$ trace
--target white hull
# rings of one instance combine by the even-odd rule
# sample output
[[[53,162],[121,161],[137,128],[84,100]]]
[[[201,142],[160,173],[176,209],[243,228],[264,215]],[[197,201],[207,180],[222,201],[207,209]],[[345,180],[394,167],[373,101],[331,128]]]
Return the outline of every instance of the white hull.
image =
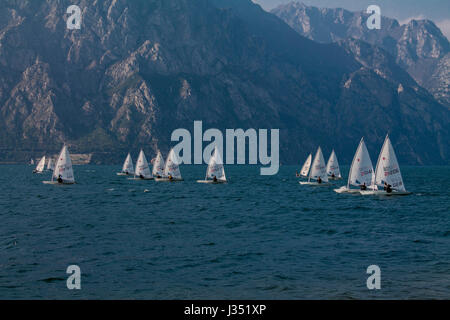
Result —
[[[228,181],[223,181],[217,180],[219,181],[207,180],[198,180],[197,183],[208,184],[226,184],[227,182]]]
[[[130,176],[134,174],[119,173],[117,173],[117,176]]]
[[[155,178],[155,181],[160,182],[176,182],[185,181],[182,179],[176,179],[160,178]]]
[[[331,177],[328,177],[329,180],[342,180],[342,177],[333,177],[335,178]]]
[[[74,182],[66,182],[60,183],[56,181],[43,181],[43,184],[50,185],[72,185],[76,183]]]
[[[330,183],[326,183],[324,182],[319,184],[318,182],[298,182],[302,185],[306,185],[319,186],[328,186],[332,185]]]
[[[387,192],[383,190],[367,190],[363,191],[360,191],[361,196],[362,195],[366,195],[385,196],[404,196],[412,194],[411,192],[403,191],[393,191],[390,193]]]
[[[134,177],[132,178],[128,178],[128,180],[137,181],[141,181],[154,180],[154,178],[145,178],[143,179],[138,177]]]
[[[354,194],[360,194],[361,189],[349,189],[345,186],[342,187],[338,189],[334,189],[335,192],[341,194],[345,193]]]

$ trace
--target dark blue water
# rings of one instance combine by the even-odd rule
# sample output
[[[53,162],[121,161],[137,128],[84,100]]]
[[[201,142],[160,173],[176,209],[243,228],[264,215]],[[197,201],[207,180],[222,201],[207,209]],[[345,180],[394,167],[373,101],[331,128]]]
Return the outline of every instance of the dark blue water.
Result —
[[[202,185],[194,182],[204,177],[205,167],[181,167],[186,182],[173,184],[129,181],[114,174],[120,167],[98,166],[75,166],[75,175],[79,184],[72,186],[51,186],[40,183],[50,175],[32,175],[30,166],[2,166],[0,172],[0,298],[5,299],[234,299],[313,299],[450,298],[450,167],[404,167],[402,171],[407,189],[414,192],[412,196],[383,198],[335,194],[331,188],[300,186],[294,174],[297,168],[283,166],[278,177],[260,177],[258,167],[227,167],[227,173],[230,183],[226,185]],[[82,273],[82,290],[70,292],[66,286],[66,268],[72,264],[80,265]],[[381,268],[381,291],[368,291],[366,268],[374,264]]]

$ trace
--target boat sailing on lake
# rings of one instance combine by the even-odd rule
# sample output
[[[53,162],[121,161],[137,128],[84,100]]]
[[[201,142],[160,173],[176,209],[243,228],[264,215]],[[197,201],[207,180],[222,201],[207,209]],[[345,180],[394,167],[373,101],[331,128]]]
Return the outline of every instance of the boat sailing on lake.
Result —
[[[389,196],[400,195],[408,195],[412,193],[406,191],[395,152],[388,135],[387,134],[377,162],[376,170],[369,190],[361,190],[359,194],[366,195],[385,195]],[[378,187],[384,188],[378,191]]]
[[[183,181],[179,167],[180,161],[175,153],[173,149],[171,149],[167,160],[162,178],[155,178],[156,181],[161,182],[172,182]]]
[[[153,164],[153,172],[152,172],[155,179],[159,179],[163,178],[165,169],[165,163],[162,155],[160,151],[158,151],[158,153]]]
[[[333,191],[339,193],[360,193],[360,190],[367,188],[372,184],[374,172],[372,162],[365,143],[363,138],[362,138],[353,159],[352,164],[350,168],[348,180],[347,185]],[[356,185],[357,189],[350,187]]]
[[[218,149],[216,145],[213,155],[211,158],[207,169],[205,180],[200,180],[196,182],[200,183],[213,184],[218,184],[227,183],[224,167],[223,163],[222,158]]]
[[[128,178],[131,180],[153,180],[153,177],[149,167],[149,165],[144,152],[145,151],[141,150],[136,164],[136,169],[134,174],[134,178]]]
[[[40,160],[36,168],[33,172],[34,173],[40,174],[44,172],[46,162],[46,158],[44,155]]]
[[[302,182],[304,181],[298,182],[302,185],[306,185],[323,186],[329,185],[328,175],[327,173],[326,166],[321,147],[319,147],[317,151],[313,162],[312,165],[307,182]]]
[[[52,179],[51,181],[44,181],[43,184],[74,184],[75,182],[72,163],[70,155],[68,149],[66,145],[64,145],[59,155],[55,168],[53,172]]]
[[[122,176],[134,175],[134,171],[133,162],[130,153],[128,153],[128,154],[122,168],[122,170],[119,174],[118,172],[117,175]]]
[[[302,168],[299,175],[297,173],[297,177],[308,177],[312,161],[312,154],[309,154],[309,155]]]
[[[331,155],[328,161],[327,166],[327,170],[328,176],[330,180],[338,180],[342,179],[342,178],[337,157],[334,150],[333,150]]]

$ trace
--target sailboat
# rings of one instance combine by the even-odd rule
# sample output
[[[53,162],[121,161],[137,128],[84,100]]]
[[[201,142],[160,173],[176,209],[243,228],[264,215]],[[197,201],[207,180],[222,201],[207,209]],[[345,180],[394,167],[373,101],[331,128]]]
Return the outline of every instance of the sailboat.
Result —
[[[299,182],[300,184],[305,185],[317,185],[315,186],[329,185],[325,162],[321,148],[319,147],[317,151],[309,174],[308,181],[306,182]],[[320,177],[321,181],[321,183],[317,182],[319,177]],[[313,179],[317,181],[312,181]]]
[[[152,173],[155,178],[162,178],[164,175],[165,167],[165,163],[162,155],[160,151],[158,151],[158,153],[153,165],[153,171]]]
[[[227,183],[224,167],[223,163],[222,158],[218,149],[216,145],[213,155],[211,158],[207,169],[205,180],[200,180],[196,182],[200,183],[215,184],[220,184]]]
[[[30,161],[29,165],[30,163],[30,165],[34,165],[35,161],[34,163],[34,159],[31,158]]]
[[[33,173],[37,173],[39,174],[43,173],[45,168],[46,158],[44,155],[40,160],[36,168],[33,172]]]
[[[42,182],[45,184],[74,184],[75,182],[71,158],[67,147],[68,146],[64,145],[60,153],[52,176],[52,180]]]
[[[130,180],[153,180],[153,177],[149,167],[149,165],[143,150],[141,150],[136,164],[136,169],[134,174],[134,178],[130,178]]]
[[[338,180],[342,179],[341,173],[340,170],[339,165],[335,151],[333,150],[327,164],[327,173],[329,177],[330,180]]]
[[[312,154],[310,154],[304,164],[301,170],[300,175],[300,176],[304,177],[308,177],[308,176],[310,169],[312,161]]]
[[[183,179],[181,175],[179,167],[180,161],[175,153],[173,149],[171,149],[165,167],[164,174],[162,178],[156,178],[155,180],[159,182],[172,182],[183,181]]]
[[[116,174],[119,176],[123,176],[134,175],[134,168],[132,159],[130,153],[128,153],[128,154],[122,168],[122,172]]]
[[[47,165],[47,170],[50,171],[54,171],[55,168],[54,161],[52,158],[49,158]]]
[[[387,134],[379,156],[372,185],[371,190],[359,191],[363,195],[385,195],[389,196],[396,195],[408,195],[412,193],[406,191],[403,181],[396,155],[388,135]],[[385,190],[378,190],[378,186],[384,188],[385,184],[390,185],[392,189],[392,193]]]
[[[360,186],[365,184],[367,187],[371,185],[373,180],[374,172],[372,162],[368,151],[363,138],[362,138],[353,159],[352,164],[350,168],[348,180],[347,185],[333,191],[340,193],[360,193]],[[351,185],[359,188],[355,189],[350,188]]]

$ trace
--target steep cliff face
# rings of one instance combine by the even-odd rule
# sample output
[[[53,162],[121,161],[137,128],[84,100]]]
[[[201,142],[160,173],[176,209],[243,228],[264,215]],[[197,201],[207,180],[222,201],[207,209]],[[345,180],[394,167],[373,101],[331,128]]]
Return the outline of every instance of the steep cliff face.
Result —
[[[320,144],[326,150],[335,147],[343,162],[350,161],[359,138],[364,134],[372,142],[374,154],[378,151],[386,132],[391,132],[400,160],[410,163],[449,163],[449,111],[438,103],[382,51],[376,52],[357,42],[319,44],[301,36],[276,16],[264,11],[249,0],[153,0],[57,1],[5,0],[0,10],[0,123],[0,159],[16,159],[44,151],[56,152],[63,141],[69,142],[73,151],[79,153],[94,153],[93,159],[103,162],[116,159],[118,154],[142,147],[152,156],[158,148],[167,151],[170,146],[170,133],[177,128],[191,129],[195,120],[202,120],[205,128],[281,128],[281,155],[283,163],[296,163]],[[82,9],[83,19],[81,30],[67,30],[66,25],[66,8],[75,3]]]
[[[450,50],[450,45],[448,40],[434,23],[428,20],[411,20],[408,24],[400,25],[397,20],[384,17],[382,19],[382,28],[378,30],[369,30],[366,25],[368,14],[361,12],[352,12],[342,9],[334,9],[310,7],[298,2],[293,2],[277,7],[272,12],[281,18],[300,34],[310,39],[323,43],[329,43],[351,38],[359,39],[384,49],[395,57],[397,63],[403,68],[422,86],[427,89],[440,101],[450,107],[450,96],[448,92],[448,80],[450,76],[448,69],[442,70],[442,65],[448,60],[447,56]]]

